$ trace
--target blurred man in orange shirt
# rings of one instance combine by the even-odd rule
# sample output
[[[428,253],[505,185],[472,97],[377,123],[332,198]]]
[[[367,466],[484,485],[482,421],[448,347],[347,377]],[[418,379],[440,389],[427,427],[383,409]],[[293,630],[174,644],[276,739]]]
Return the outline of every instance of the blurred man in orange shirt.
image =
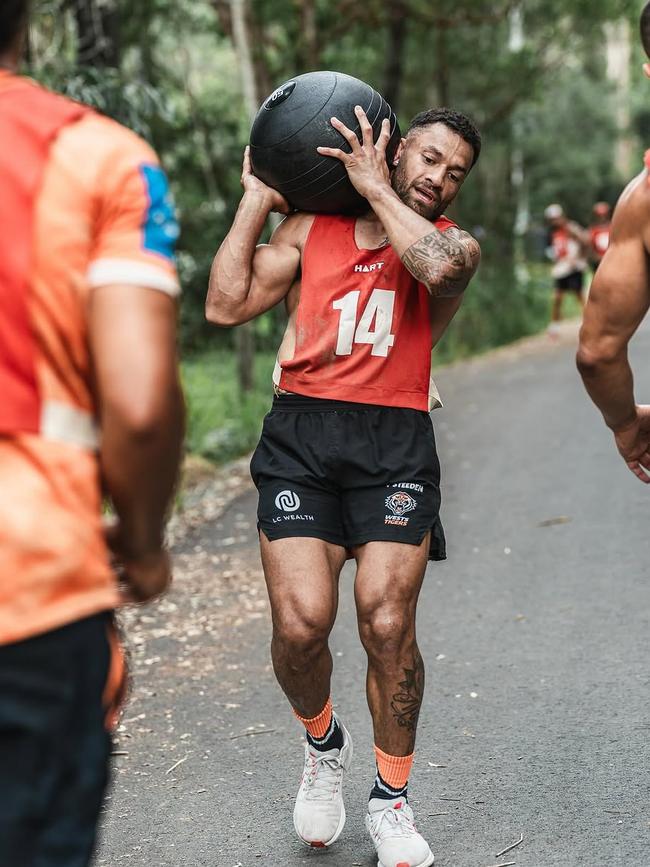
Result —
[[[606,202],[602,201],[594,204],[592,211],[592,222],[588,228],[589,238],[589,258],[592,268],[595,273],[609,245],[609,241],[611,228],[611,210],[610,205]]]
[[[26,25],[28,0],[1,0],[0,21],[0,397],[0,865],[8,867],[86,867],[91,856],[97,819],[106,782],[111,710],[120,681],[121,658],[111,621],[121,593],[141,601],[163,592],[170,580],[169,560],[163,546],[163,525],[177,475],[183,424],[182,399],[178,380],[175,341],[178,284],[173,255],[178,229],[164,173],[151,149],[130,131],[84,107],[50,93],[16,74]],[[114,507],[116,521],[107,531],[102,522],[102,484]],[[121,562],[122,591],[111,566],[111,557]]]
[[[552,262],[551,275],[554,282],[551,321],[548,327],[549,336],[555,338],[558,332],[559,323],[562,319],[563,300],[568,292],[573,292],[581,307],[584,307],[583,285],[585,272],[587,268],[586,251],[586,232],[580,225],[568,219],[561,205],[554,203],[546,208],[544,214],[549,230],[549,241],[547,253]]]

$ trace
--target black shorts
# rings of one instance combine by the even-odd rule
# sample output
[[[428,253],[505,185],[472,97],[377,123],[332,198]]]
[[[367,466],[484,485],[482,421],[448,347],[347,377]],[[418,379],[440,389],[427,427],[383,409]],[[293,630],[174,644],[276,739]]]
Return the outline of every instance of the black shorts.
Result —
[[[431,419],[426,411],[325,400],[291,394],[275,397],[271,411],[265,418],[261,438],[251,461],[251,475],[259,493],[258,526],[270,540],[293,537],[316,537],[348,549],[372,541],[387,541],[418,545],[431,530],[429,559],[443,560],[446,556],[444,532],[439,518],[440,496],[440,471]]]
[[[571,291],[580,294],[583,289],[583,272],[579,271],[570,273],[565,277],[556,279],[555,284],[555,288],[560,291],[567,292]]]
[[[110,649],[107,637],[109,614],[100,614],[21,642],[0,647],[0,866],[5,867],[87,867],[90,861],[103,797],[107,782],[110,739],[105,727],[103,699],[110,663]]]

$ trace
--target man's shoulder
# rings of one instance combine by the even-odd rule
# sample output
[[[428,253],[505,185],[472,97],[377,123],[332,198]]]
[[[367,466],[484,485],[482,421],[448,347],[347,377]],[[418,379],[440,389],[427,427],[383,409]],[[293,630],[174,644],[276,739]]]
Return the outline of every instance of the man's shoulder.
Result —
[[[74,194],[80,209],[85,209],[89,219],[94,219],[101,213],[102,219],[124,207],[144,213],[152,200],[162,198],[167,192],[167,181],[154,150],[138,135],[115,121],[91,111],[75,123],[70,124],[58,136],[51,149],[47,168],[48,189],[52,190],[51,199],[67,200]]]
[[[647,237],[650,233],[650,175],[647,169],[643,169],[627,186],[621,195],[615,209],[611,226],[613,242],[635,235]]]
[[[153,148],[134,132],[115,121],[95,112],[90,112],[61,132],[55,146],[57,151],[63,156],[80,160],[82,164],[105,168],[113,174],[118,173],[134,165],[146,163],[157,164],[158,159]]]
[[[286,216],[279,224],[274,233],[274,241],[277,243],[290,245],[302,249],[306,242],[312,227],[318,215],[310,212],[296,211]]]

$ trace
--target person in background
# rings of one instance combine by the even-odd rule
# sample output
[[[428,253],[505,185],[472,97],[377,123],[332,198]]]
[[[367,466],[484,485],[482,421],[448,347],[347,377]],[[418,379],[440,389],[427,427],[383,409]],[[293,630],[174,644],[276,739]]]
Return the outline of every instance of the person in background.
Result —
[[[585,249],[585,229],[578,224],[568,220],[561,205],[552,203],[545,210],[544,214],[549,230],[547,254],[553,263],[551,272],[554,282],[554,291],[551,316],[548,332],[551,337],[557,336],[558,325],[562,318],[563,299],[567,293],[573,293],[579,301],[581,307],[584,307],[583,286],[587,263]]]
[[[50,92],[18,74],[29,11],[27,0],[4,0],[0,6],[0,282],[0,793],[0,864],[4,867],[86,867],[91,857],[100,807],[106,786],[111,727],[124,684],[124,664],[112,617],[122,595],[111,560],[119,561],[123,596],[143,602],[164,591],[170,580],[170,562],[163,545],[163,527],[178,471],[184,414],[175,356],[178,280],[173,255],[178,230],[165,176],[153,151],[134,134],[89,109]],[[111,500],[116,520],[107,528],[102,521],[103,491]]]
[[[609,244],[611,220],[611,210],[610,205],[606,202],[601,201],[594,204],[592,211],[593,216],[592,221],[588,229],[589,237],[589,260],[594,273],[595,273],[607,249]]]

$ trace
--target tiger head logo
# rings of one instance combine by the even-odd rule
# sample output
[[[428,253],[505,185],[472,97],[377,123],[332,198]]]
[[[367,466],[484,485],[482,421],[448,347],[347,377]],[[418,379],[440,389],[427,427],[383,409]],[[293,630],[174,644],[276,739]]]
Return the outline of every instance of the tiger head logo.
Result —
[[[416,509],[417,503],[411,495],[402,491],[397,491],[386,498],[385,503],[386,508],[391,510],[394,515],[401,516]]]

